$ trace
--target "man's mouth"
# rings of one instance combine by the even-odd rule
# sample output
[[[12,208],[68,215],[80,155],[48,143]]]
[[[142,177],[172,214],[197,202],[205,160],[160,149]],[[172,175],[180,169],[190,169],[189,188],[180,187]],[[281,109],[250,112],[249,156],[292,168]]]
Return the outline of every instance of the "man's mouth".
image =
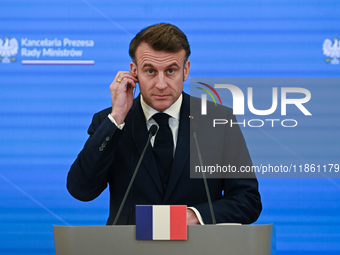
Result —
[[[153,96],[157,99],[165,99],[169,97],[169,95],[155,95]]]

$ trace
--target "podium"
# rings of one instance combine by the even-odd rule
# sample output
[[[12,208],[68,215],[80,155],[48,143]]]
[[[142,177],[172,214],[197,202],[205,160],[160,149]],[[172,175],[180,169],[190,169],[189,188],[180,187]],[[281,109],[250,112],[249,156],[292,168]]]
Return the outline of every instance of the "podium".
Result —
[[[219,225],[188,225],[188,240],[184,241],[168,241],[136,240],[135,235],[136,228],[134,225],[128,226],[79,226],[75,227],[65,226],[53,226],[54,230],[55,250],[57,255],[102,255],[111,254],[120,255],[135,254],[142,255],[159,254],[163,255],[186,254],[205,254],[252,255],[271,255],[273,225],[234,225],[223,224]]]

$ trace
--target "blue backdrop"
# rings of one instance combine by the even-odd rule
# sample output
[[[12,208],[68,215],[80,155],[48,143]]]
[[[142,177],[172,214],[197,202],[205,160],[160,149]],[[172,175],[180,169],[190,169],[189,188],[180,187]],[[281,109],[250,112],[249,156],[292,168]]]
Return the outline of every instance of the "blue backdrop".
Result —
[[[69,168],[88,137],[86,131],[95,112],[110,106],[109,86],[117,71],[129,69],[128,44],[137,32],[148,25],[161,22],[169,22],[179,26],[187,35],[192,49],[190,78],[207,77],[310,77],[340,77],[340,66],[335,58],[331,59],[323,50],[324,40],[329,39],[333,44],[339,36],[340,2],[335,0],[300,0],[180,1],[144,1],[70,0],[48,1],[0,0],[0,146],[0,254],[54,254],[52,225],[104,225],[108,214],[108,191],[94,201],[85,203],[76,200],[69,195],[66,189],[66,178]],[[259,179],[264,208],[257,224],[275,223],[277,254],[340,254],[340,179]],[[331,97],[334,103],[326,121],[332,130],[339,130],[339,106],[336,102],[340,87],[320,88],[326,101]],[[299,157],[309,153],[286,145],[286,129],[275,130],[274,143],[265,144],[274,151],[278,142]],[[339,135],[335,135],[331,149],[327,146],[326,139],[310,145],[309,151],[321,146],[325,154],[330,153],[339,161]],[[257,145],[262,142],[244,131],[251,154],[255,157],[259,154]],[[305,131],[311,136],[327,134],[328,130],[318,126]],[[269,160],[279,156],[273,153],[267,156]],[[189,92],[189,80],[185,85],[185,91]],[[319,100],[320,108],[325,101]]]

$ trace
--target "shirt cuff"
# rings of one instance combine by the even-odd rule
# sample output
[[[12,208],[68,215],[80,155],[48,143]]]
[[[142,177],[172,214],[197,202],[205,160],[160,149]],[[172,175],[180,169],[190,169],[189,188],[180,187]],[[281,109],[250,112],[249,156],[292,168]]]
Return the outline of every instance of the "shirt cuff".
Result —
[[[125,122],[119,125],[118,126],[114,118],[109,114],[108,117],[111,121],[111,122],[117,126],[117,129],[118,127],[121,131],[124,127],[125,125]]]
[[[188,207],[188,209],[191,209],[195,214],[199,221],[200,225],[204,225],[204,223],[200,213],[199,212],[195,207]]]

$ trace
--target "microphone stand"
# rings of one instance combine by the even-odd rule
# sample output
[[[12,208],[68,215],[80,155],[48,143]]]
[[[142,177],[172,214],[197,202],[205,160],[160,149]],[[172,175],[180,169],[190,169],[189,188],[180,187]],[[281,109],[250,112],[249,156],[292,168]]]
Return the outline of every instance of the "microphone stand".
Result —
[[[154,136],[158,129],[156,125],[152,125],[149,130],[149,136],[146,144],[144,148],[140,158],[134,172],[129,184],[122,201],[119,208],[116,216],[114,220],[113,225],[116,225],[119,218],[122,210],[124,206],[128,195],[130,191],[135,178],[139,169],[140,165],[142,161],[146,150],[150,142],[150,139]]]
[[[207,183],[207,179],[205,174],[206,173],[202,171],[203,179],[207,196],[208,200],[208,202],[212,219],[213,226],[214,225],[216,225],[216,221],[212,205],[212,203],[209,188]],[[201,166],[201,169],[203,169],[203,162],[198,142],[196,131],[196,123],[191,123],[192,129],[194,131],[192,131],[196,146],[198,154],[199,161]]]

